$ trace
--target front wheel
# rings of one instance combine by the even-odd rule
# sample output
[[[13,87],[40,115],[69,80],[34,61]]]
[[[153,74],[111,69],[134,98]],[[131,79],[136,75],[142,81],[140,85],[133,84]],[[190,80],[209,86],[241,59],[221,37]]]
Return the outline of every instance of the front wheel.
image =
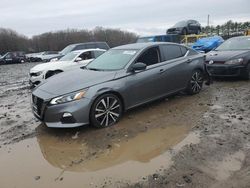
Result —
[[[192,74],[192,76],[188,84],[187,89],[186,88],[187,93],[191,95],[196,94],[200,92],[202,88],[204,80],[202,71],[200,70],[194,70]]]
[[[123,109],[121,100],[116,95],[112,94],[104,94],[96,99],[92,106],[90,114],[90,120],[92,125],[98,128],[103,128],[114,125],[116,123],[119,121],[122,115],[122,109]]]

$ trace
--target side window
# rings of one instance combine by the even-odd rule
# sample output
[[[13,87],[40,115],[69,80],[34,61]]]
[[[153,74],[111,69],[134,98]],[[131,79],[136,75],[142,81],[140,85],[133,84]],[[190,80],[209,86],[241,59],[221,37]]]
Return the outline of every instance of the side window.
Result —
[[[180,47],[182,55],[185,56],[186,52],[187,54],[188,49],[186,47],[182,46]]]
[[[164,45],[161,47],[163,54],[165,62],[166,61],[182,57],[183,55],[183,54],[181,50],[180,46],[176,45]]]
[[[199,53],[191,49],[189,49],[189,53],[188,56],[197,55]]]
[[[141,62],[146,64],[148,66],[159,63],[160,61],[160,55],[158,47],[155,47],[151,48],[144,52],[137,60],[137,62]]]
[[[78,45],[71,51],[79,50],[86,49],[86,46],[84,45]]]
[[[82,53],[79,57],[83,59],[82,60],[94,59],[93,58],[91,51],[86,52]]]
[[[103,54],[105,51],[93,51],[94,55],[94,58],[96,58]]]

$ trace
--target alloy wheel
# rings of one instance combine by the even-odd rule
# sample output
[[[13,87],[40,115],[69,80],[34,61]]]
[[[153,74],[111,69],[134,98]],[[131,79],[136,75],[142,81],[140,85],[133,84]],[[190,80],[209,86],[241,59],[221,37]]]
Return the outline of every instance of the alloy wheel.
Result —
[[[120,118],[122,109],[120,100],[115,96],[111,95],[107,95],[107,96],[100,98],[94,108],[94,117],[97,123],[98,123],[98,127],[106,127],[115,124],[119,119]]]
[[[197,71],[192,75],[191,82],[191,88],[193,93],[197,93],[200,92],[201,88],[202,90],[203,81],[203,77],[201,73],[202,72]]]

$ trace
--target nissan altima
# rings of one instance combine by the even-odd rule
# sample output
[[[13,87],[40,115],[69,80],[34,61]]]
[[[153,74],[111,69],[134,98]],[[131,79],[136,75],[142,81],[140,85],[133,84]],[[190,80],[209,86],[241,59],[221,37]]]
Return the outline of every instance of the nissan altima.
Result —
[[[242,36],[240,37],[236,37],[229,39],[222,44],[214,50],[208,53],[206,58],[207,68],[211,76],[238,77],[245,78],[243,79],[249,80],[250,78],[250,36]]]
[[[185,91],[190,94],[196,94],[200,92],[203,84],[204,66],[205,61],[204,56],[189,48],[178,44],[168,43],[140,43],[125,45],[111,49],[97,58],[85,67],[77,69],[56,75],[46,81],[35,89],[32,94],[32,107],[35,116],[49,127],[55,127],[59,128],[70,127],[76,127],[88,124],[101,128],[113,125],[118,122],[124,112],[127,110],[160,98],[175,94],[182,91]]]

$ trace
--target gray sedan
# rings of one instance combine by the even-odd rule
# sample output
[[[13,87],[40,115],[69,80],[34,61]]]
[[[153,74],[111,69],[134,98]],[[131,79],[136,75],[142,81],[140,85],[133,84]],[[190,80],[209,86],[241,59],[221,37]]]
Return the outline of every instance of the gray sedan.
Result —
[[[204,56],[185,46],[171,43],[138,43],[121,46],[111,49],[92,62],[87,66],[57,75],[48,80],[33,91],[32,95],[33,111],[35,116],[49,127],[56,127],[60,128],[69,127],[76,127],[89,124],[99,128],[110,126],[118,122],[124,112],[127,110],[160,98],[175,94],[182,91],[185,91],[190,94],[195,94],[200,92],[203,84],[204,68]]]

